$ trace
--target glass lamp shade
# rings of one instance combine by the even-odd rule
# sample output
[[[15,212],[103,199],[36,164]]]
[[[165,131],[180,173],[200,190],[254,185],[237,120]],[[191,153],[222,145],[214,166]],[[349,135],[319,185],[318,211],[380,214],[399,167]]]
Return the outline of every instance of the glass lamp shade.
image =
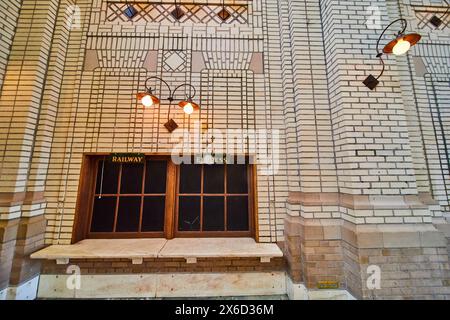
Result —
[[[147,92],[143,93],[139,93],[137,96],[138,100],[140,100],[143,106],[146,107],[151,107],[155,105],[159,104],[160,100],[155,96]]]
[[[413,34],[402,35],[391,41],[383,48],[383,53],[388,54],[392,53],[396,55],[400,55],[404,54],[414,45],[421,39],[420,35],[415,33],[411,33]]]
[[[187,101],[182,101],[178,104],[180,108],[182,108],[185,113],[189,115],[193,113],[195,111],[200,109],[200,106],[197,104],[189,100]]]

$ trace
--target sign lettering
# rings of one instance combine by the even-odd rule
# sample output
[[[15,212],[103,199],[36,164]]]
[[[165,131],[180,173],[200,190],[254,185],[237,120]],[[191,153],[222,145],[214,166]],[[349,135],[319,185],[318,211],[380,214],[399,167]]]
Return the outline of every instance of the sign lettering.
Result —
[[[113,163],[132,163],[139,164],[144,163],[145,159],[145,155],[141,153],[113,153],[109,155],[109,160]]]

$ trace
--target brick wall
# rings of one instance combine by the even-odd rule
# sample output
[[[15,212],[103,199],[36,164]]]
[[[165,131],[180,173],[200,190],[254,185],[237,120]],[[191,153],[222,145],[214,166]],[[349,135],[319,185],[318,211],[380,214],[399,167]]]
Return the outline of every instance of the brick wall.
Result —
[[[79,259],[71,259],[69,264],[79,266],[82,275],[93,274],[119,274],[142,273],[158,273],[187,272],[191,273],[198,272],[255,272],[284,271],[284,258],[274,258],[268,263],[261,263],[259,258],[199,258],[195,264],[187,264],[185,259],[160,259],[144,258],[142,264],[138,265],[133,265],[129,259],[91,259],[87,260]],[[58,265],[53,261],[47,260],[43,263],[42,274],[66,274],[67,265]]]
[[[324,222],[293,217],[286,219],[286,245],[285,249],[288,263],[288,270],[293,280],[297,282],[304,282],[307,288],[316,289],[321,281],[332,281],[337,282],[340,288],[348,290],[357,298],[370,299],[448,299],[450,295],[450,287],[449,283],[450,267],[447,249],[447,242],[443,233],[430,226],[359,226],[338,220]],[[380,268],[380,287],[375,289],[366,284],[372,274],[368,266]]]
[[[18,18],[20,10],[21,0],[12,0],[10,1],[3,1],[0,5],[0,92],[3,84],[3,80],[10,52],[11,45],[14,37]]]
[[[441,240],[450,237],[448,228],[450,179],[448,164],[449,100],[449,29],[431,27],[428,21],[431,16],[446,11],[441,0],[387,0],[376,3],[381,13],[381,28],[370,29],[366,23],[372,1],[336,0],[254,0],[231,0],[225,2],[234,17],[231,24],[210,17],[187,16],[177,23],[170,14],[172,3],[139,3],[139,17],[131,21],[123,15],[124,1],[86,0],[70,0],[22,0],[19,14],[19,0],[0,4],[0,11],[9,13],[0,23],[1,36],[0,59],[0,160],[1,286],[11,281],[16,284],[32,276],[37,267],[28,264],[27,255],[42,245],[44,229],[46,244],[69,244],[72,234],[82,157],[85,152],[131,152],[168,153],[177,142],[164,128],[170,106],[164,101],[158,109],[143,110],[134,95],[143,89],[148,76],[161,76],[173,86],[189,81],[198,89],[197,100],[203,108],[189,119],[175,107],[170,108],[170,115],[182,128],[191,128],[197,119],[208,129],[279,130],[279,170],[273,175],[264,175],[259,167],[257,175],[259,238],[262,242],[285,241],[287,267],[293,279],[314,287],[319,280],[336,280],[359,297],[423,297],[444,298],[448,292],[448,263]],[[377,89],[371,92],[361,83],[368,74],[377,74],[381,67],[375,56],[375,43],[383,27],[400,16],[408,21],[408,31],[417,31],[424,37],[406,56],[385,56],[386,70]],[[382,291],[369,292],[365,289],[366,265],[377,262],[385,275]],[[377,242],[378,237],[388,237],[408,227],[406,238],[420,243]],[[148,14],[150,5],[160,6],[165,13],[152,22]],[[191,270],[180,261],[166,261],[159,268],[170,268]],[[221,9],[205,0],[195,3],[208,12]],[[161,83],[152,82],[161,97],[169,93]],[[252,261],[236,261],[238,268],[256,268]],[[423,230],[430,231],[436,241],[422,241]],[[218,261],[205,261],[196,266],[207,270],[213,262],[222,267]],[[425,264],[425,273],[417,272],[415,262]],[[369,244],[363,240],[373,227]],[[276,142],[269,141],[266,148],[270,151]],[[104,270],[95,263],[93,269]],[[418,288],[413,294],[408,287]]]
[[[51,155],[47,171],[42,159],[43,173],[47,172],[46,192],[48,226],[46,236],[48,243],[70,243],[81,161],[82,152],[130,152],[134,151],[164,153],[170,152],[175,143],[176,131],[170,135],[163,126],[168,117],[169,107],[164,101],[158,109],[144,110],[135,99],[136,92],[144,89],[145,79],[150,76],[162,76],[172,87],[186,81],[191,83],[199,89],[196,98],[202,107],[199,113],[192,115],[189,121],[177,107],[172,106],[170,116],[183,128],[192,128],[194,122],[199,120],[210,128],[219,129],[280,130],[280,164],[278,172],[271,176],[258,174],[258,201],[259,239],[264,242],[283,240],[283,220],[285,213],[285,200],[288,194],[287,186],[285,138],[281,83],[282,74],[276,58],[280,49],[277,21],[268,18],[276,16],[277,1],[235,1],[236,5],[248,5],[248,13],[244,23],[221,24],[211,21],[205,23],[179,22],[164,19],[157,23],[151,23],[143,19],[134,22],[122,21],[122,17],[107,18],[107,1],[79,1],[81,16],[81,28],[71,30],[67,44],[66,63],[59,98],[58,114],[55,123]],[[169,92],[160,82],[154,82],[160,96],[164,97]],[[171,62],[175,54],[182,62],[176,65]],[[248,151],[251,146],[243,145],[243,151]],[[31,180],[44,176],[38,173]],[[272,148],[270,140],[267,148]],[[47,129],[42,135],[49,134]]]

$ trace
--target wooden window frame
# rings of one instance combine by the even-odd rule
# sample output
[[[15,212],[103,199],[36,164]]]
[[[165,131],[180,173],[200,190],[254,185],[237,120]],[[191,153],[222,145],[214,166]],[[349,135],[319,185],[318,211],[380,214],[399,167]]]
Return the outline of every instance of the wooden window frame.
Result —
[[[91,233],[90,230],[93,213],[94,202],[98,164],[104,157],[109,155],[109,153],[85,153],[83,156],[78,191],[75,213],[74,228],[72,235],[72,244],[85,239],[106,239],[141,238],[162,238],[171,239],[175,237],[254,237],[258,242],[258,225],[256,177],[256,166],[253,164],[247,164],[248,194],[244,195],[248,197],[249,231],[178,231],[178,194],[179,186],[180,166],[173,163],[170,155],[152,154],[145,154],[146,160],[167,160],[167,169],[165,203],[164,232],[101,232]],[[142,196],[145,194],[141,194],[119,195],[122,196]],[[142,220],[142,202],[141,200],[140,224]],[[213,196],[224,196],[221,194],[210,194]],[[115,221],[117,218],[117,201],[116,206]],[[145,169],[142,176],[145,180]],[[203,168],[202,170],[202,185],[203,183]],[[118,190],[120,188],[120,179],[119,181]],[[226,202],[225,204],[225,216],[226,214]],[[153,194],[154,197],[160,194]],[[143,183],[142,188],[145,187]],[[238,194],[232,194],[238,196]]]
[[[253,165],[246,164],[247,180],[247,193],[243,194],[235,194],[227,193],[227,166],[224,167],[224,193],[204,193],[204,165],[201,165],[201,182],[200,193],[180,193],[180,172],[181,167],[177,165],[176,186],[175,222],[175,231],[174,233],[175,237],[194,237],[198,238],[209,237],[254,237],[255,233],[254,206],[253,197],[254,189],[252,177],[253,173],[252,169]],[[179,199],[183,196],[187,196],[200,197],[200,220],[199,218],[200,229],[202,229],[203,221],[203,201],[204,197],[223,197],[224,201],[224,225],[225,231],[179,231],[178,227],[179,225],[179,215],[178,211],[179,207]],[[244,196],[248,197],[248,215],[249,231],[227,231],[227,197]]]

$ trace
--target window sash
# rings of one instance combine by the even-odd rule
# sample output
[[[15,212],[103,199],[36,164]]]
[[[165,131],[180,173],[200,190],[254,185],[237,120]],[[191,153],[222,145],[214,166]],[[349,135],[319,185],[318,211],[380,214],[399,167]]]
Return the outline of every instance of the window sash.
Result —
[[[127,197],[140,196],[142,202],[145,197],[152,197],[165,196],[164,225],[164,231],[118,232],[90,232],[93,214],[94,198],[100,194],[96,190],[98,163],[104,159],[108,154],[89,153],[84,154],[80,179],[80,184],[77,201],[74,228],[72,235],[72,242],[74,243],[86,238],[108,239],[109,238],[141,238],[164,237],[168,239],[175,237],[254,237],[258,239],[257,233],[256,188],[256,169],[254,165],[246,165],[248,185],[248,192],[239,194],[215,193],[203,193],[203,197],[212,196],[248,196],[248,220],[249,226],[248,231],[178,231],[178,202],[180,196],[187,196],[190,194],[178,194],[179,184],[180,166],[174,164],[171,160],[169,155],[146,155],[145,167],[148,161],[162,160],[167,161],[166,186],[165,193],[151,193],[121,194],[119,185],[116,193],[106,194],[102,194],[102,197],[118,197],[123,198]],[[142,223],[142,209],[140,209],[139,223],[141,229]],[[145,183],[141,186],[144,191]],[[145,170],[143,174],[143,179],[145,179]],[[114,213],[116,219],[117,212]]]

